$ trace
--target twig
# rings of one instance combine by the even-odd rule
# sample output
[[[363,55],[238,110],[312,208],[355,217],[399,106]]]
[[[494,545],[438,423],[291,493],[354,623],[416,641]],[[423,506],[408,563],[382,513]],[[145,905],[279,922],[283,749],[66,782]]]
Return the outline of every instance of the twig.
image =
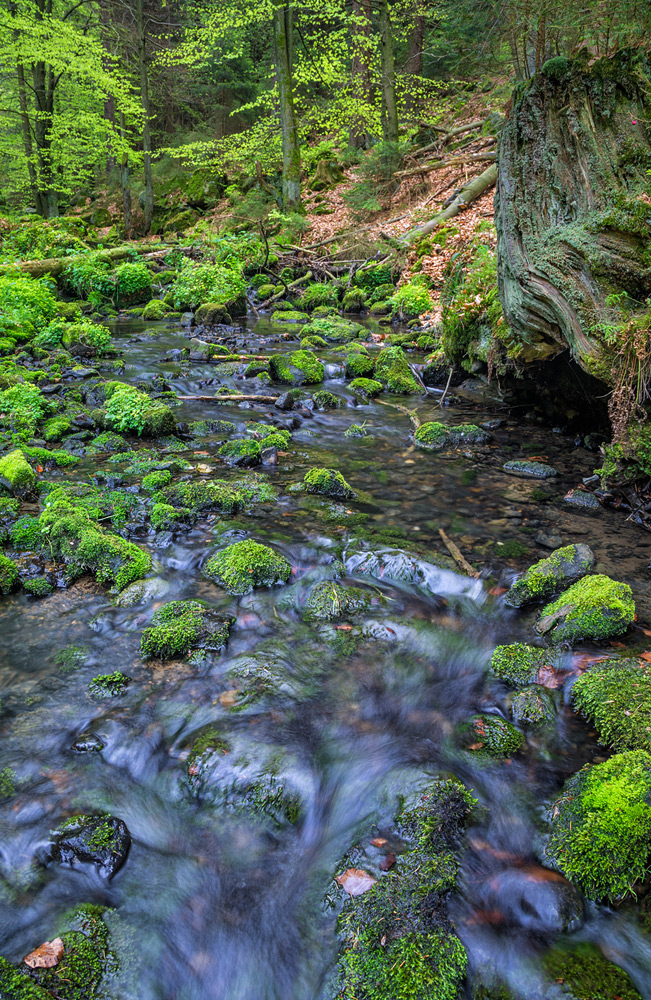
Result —
[[[255,314],[257,316],[259,316],[259,312],[249,295],[246,295],[246,299],[247,303],[252,310]]]
[[[236,395],[213,396],[199,395],[178,395],[177,399],[188,401],[195,401],[210,402],[220,404],[233,402],[248,401],[266,403],[275,403],[279,396],[258,395],[248,394],[238,394]]]
[[[442,407],[444,401],[449,388],[453,372],[453,367],[450,367],[448,378],[445,388],[441,397],[438,403],[438,407]]]
[[[476,579],[480,576],[479,572],[475,570],[465,558],[455,543],[450,539],[442,528],[439,528],[439,533],[446,547],[457,564],[467,575]]]
[[[285,289],[281,292],[276,293],[264,302],[260,304],[260,309],[265,309],[275,301],[281,298],[291,289],[296,287],[309,280],[313,277],[312,271],[308,271],[305,275],[298,279],[288,285],[283,282],[285,285]]]
[[[379,399],[376,399],[375,401],[393,408],[407,416],[412,424],[417,430],[421,425],[421,421],[415,411],[410,410],[402,405]]]

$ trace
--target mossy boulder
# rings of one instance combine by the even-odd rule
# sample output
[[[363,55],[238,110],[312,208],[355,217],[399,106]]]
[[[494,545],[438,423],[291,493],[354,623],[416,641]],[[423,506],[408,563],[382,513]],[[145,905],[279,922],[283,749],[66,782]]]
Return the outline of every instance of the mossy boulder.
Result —
[[[338,306],[339,290],[334,284],[318,283],[313,283],[308,285],[299,298],[296,304],[298,309],[308,312],[312,312],[316,308],[322,306],[334,307]]]
[[[363,353],[355,353],[350,355],[346,358],[345,367],[345,372],[347,377],[353,379],[371,377],[375,369],[375,362],[373,358]]]
[[[595,561],[594,554],[588,545],[580,543],[565,546],[556,550],[549,556],[539,561],[528,569],[523,576],[512,585],[505,597],[505,603],[513,607],[520,607],[528,603],[546,599],[592,571]]]
[[[516,724],[526,724],[534,726],[541,726],[554,721],[555,717],[555,709],[552,697],[543,687],[536,685],[516,692],[511,699],[510,705],[512,717]]]
[[[49,852],[52,860],[72,866],[78,863],[91,863],[96,866],[100,874],[110,879],[124,864],[130,847],[131,837],[126,825],[122,820],[112,816],[96,816],[83,814],[74,816],[64,822],[54,834],[54,841]]]
[[[14,495],[20,497],[26,497],[32,494],[36,488],[37,476],[27,460],[23,451],[16,449],[0,459],[0,482]]]
[[[327,390],[319,390],[313,394],[312,399],[316,408],[320,410],[337,409],[345,406],[345,402],[342,398]]]
[[[196,513],[212,511],[234,513],[253,503],[269,501],[275,499],[275,490],[265,479],[251,475],[239,481],[229,482],[222,480],[204,480],[182,481],[165,488],[161,493],[161,501],[169,504],[174,507],[188,509]]]
[[[353,393],[365,399],[373,398],[381,394],[384,388],[382,383],[378,380],[359,377],[351,381],[349,386]]]
[[[503,466],[503,470],[510,474],[524,478],[543,479],[555,478],[558,474],[554,468],[545,463],[535,461],[519,460],[509,460]]]
[[[618,660],[608,660],[595,664],[577,679],[572,689],[572,697],[575,708],[593,723],[601,743],[618,750],[644,749],[651,752],[651,665],[644,659],[626,658]]]
[[[461,834],[473,801],[466,789],[456,780],[438,780],[421,795],[405,804],[396,816],[394,828],[406,846],[389,872],[382,875],[361,895],[347,895],[337,926],[341,947],[338,965],[327,995],[338,1000],[349,997],[370,1000],[458,1000],[467,967],[466,953],[447,914],[447,901],[456,884]]]
[[[360,313],[364,310],[366,303],[366,297],[362,289],[353,288],[345,293],[342,303],[343,313]]]
[[[236,595],[243,595],[258,587],[270,587],[280,583],[286,583],[291,573],[291,566],[284,557],[269,547],[251,540],[246,540],[230,545],[210,558],[203,571],[208,578],[222,586],[230,593]]]
[[[309,317],[307,313],[289,308],[275,307],[272,319],[274,323],[281,324],[292,324],[303,325],[308,323]]]
[[[104,423],[109,430],[153,438],[174,434],[177,425],[174,415],[167,405],[154,399],[132,386],[118,382],[108,382],[105,387],[106,405],[104,413]]]
[[[524,736],[510,723],[500,716],[483,714],[474,717],[462,730],[464,745],[470,750],[496,757],[509,757],[521,749],[524,743]]]
[[[148,322],[161,320],[171,311],[169,306],[160,299],[151,299],[145,306],[142,312],[142,319]]]
[[[324,375],[324,367],[312,352],[304,350],[299,350],[287,355],[275,355],[270,359],[269,366],[270,372],[275,381],[285,384],[295,385],[308,384],[317,384],[323,381]]]
[[[246,439],[238,439],[226,442],[219,448],[219,455],[229,464],[245,467],[252,467],[261,464],[261,443],[256,440]]]
[[[491,671],[495,676],[516,686],[528,685],[536,681],[540,670],[547,665],[552,665],[556,655],[551,651],[521,643],[496,646],[491,659]]]
[[[230,326],[232,323],[232,318],[225,305],[213,302],[206,302],[199,306],[195,313],[195,323],[199,326],[209,326],[226,325]]]
[[[550,809],[551,835],[545,849],[546,858],[569,879],[577,884],[589,899],[617,901],[634,892],[635,885],[646,878],[651,850],[651,755],[642,749],[617,754],[603,763],[585,766],[566,782],[560,795]]]
[[[345,586],[333,581],[323,581],[316,584],[311,590],[307,599],[303,615],[306,620],[326,621],[345,618],[365,610],[370,606],[370,596],[368,592],[356,587]]]
[[[392,392],[402,394],[421,394],[423,390],[413,374],[403,350],[397,346],[391,346],[383,349],[377,358],[375,372],[375,379],[383,384]]]
[[[558,945],[543,956],[542,966],[550,981],[555,984],[562,983],[562,996],[568,1000],[642,1000],[642,996],[635,987],[628,974],[621,968],[605,958],[595,946],[586,942],[574,944]]]
[[[170,470],[159,470],[148,474],[143,477],[141,485],[143,489],[150,493],[154,493],[162,489],[170,484],[172,477]]]
[[[414,440],[417,446],[422,449],[432,451],[439,451],[448,446],[478,445],[487,442],[490,436],[486,431],[474,424],[447,425],[436,421],[422,423],[415,431]]]
[[[356,496],[355,492],[349,485],[339,471],[326,468],[315,468],[308,471],[304,477],[304,484],[307,492],[319,494],[336,500],[352,499]]]
[[[16,563],[8,557],[4,555],[0,555],[0,594],[7,595],[17,586],[19,572]]]
[[[348,319],[333,315],[325,317],[314,318],[302,329],[302,337],[318,336],[330,343],[344,344],[364,336],[366,332],[364,327],[360,324]]]
[[[227,643],[232,619],[221,616],[202,602],[191,600],[170,602],[157,609],[152,618],[152,626],[144,630],[141,639],[141,652],[143,656],[167,660],[200,650],[207,652],[220,651]]]
[[[584,639],[601,640],[625,633],[635,616],[635,607],[630,586],[617,582],[607,576],[598,574],[584,577],[565,591],[553,602],[544,607],[536,626],[538,632],[549,636],[552,642],[574,642]]]
[[[159,501],[154,503],[151,510],[150,519],[151,525],[156,532],[165,531],[170,531],[174,532],[192,525],[196,521],[196,516],[195,512],[183,507],[176,507]]]

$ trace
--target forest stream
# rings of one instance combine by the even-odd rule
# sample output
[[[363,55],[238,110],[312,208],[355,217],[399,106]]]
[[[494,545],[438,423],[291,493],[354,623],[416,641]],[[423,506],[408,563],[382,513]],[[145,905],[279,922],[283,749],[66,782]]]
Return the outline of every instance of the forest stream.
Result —
[[[563,980],[542,976],[542,955],[567,940],[593,945],[629,975],[641,997],[651,998],[651,939],[643,930],[649,914],[634,899],[619,906],[592,903],[541,860],[549,808],[572,773],[608,757],[591,724],[572,708],[570,691],[577,677],[599,657],[644,653],[651,640],[648,589],[651,536],[609,507],[585,508],[564,497],[600,463],[581,437],[537,423],[477,396],[435,388],[421,396],[360,399],[343,378],[341,353],[318,351],[338,407],[316,409],[308,392],[287,412],[274,405],[184,400],[174,411],[181,437],[132,443],[139,455],[83,454],[75,465],[44,473],[50,483],[83,482],[118,490],[131,499],[120,533],[152,554],[153,571],[115,595],[86,575],[40,600],[20,590],[0,602],[3,653],[0,698],[0,773],[14,772],[14,786],[0,813],[0,953],[13,964],[55,934],[59,916],[82,902],[110,908],[105,918],[118,962],[102,989],[121,1000],[309,1000],[326,996],[338,952],[335,925],[345,894],[332,877],[349,867],[380,878],[401,853],[390,832],[397,802],[441,776],[458,777],[474,799],[461,849],[458,888],[450,903],[450,917],[468,956],[468,971],[495,969],[514,997],[564,998]],[[559,546],[587,542],[596,556],[595,570],[632,586],[638,619],[618,640],[562,646],[557,663],[538,678],[549,711],[544,726],[515,725],[523,740],[510,755],[492,756],[467,733],[476,716],[512,721],[513,689],[488,669],[496,645],[533,641],[536,608],[510,608],[503,598],[517,575]],[[110,332],[127,365],[119,379],[171,390],[180,397],[214,395],[216,382],[241,394],[261,392],[255,379],[187,359],[189,330],[179,324],[128,319],[113,320]],[[145,522],[142,474],[169,469],[173,483],[259,477],[262,501],[233,513],[200,512],[194,524],[156,531]],[[198,657],[143,658],[140,643],[156,611],[170,601],[203,600],[231,624],[227,647]],[[58,863],[49,845],[64,819],[83,813],[121,819],[131,837],[127,855],[112,876],[92,862]],[[288,582],[235,597],[202,571],[213,553],[247,537],[269,546],[292,567]],[[264,466],[244,471],[218,455],[224,440],[260,436],[256,422],[288,430],[292,437]],[[225,331],[222,342],[241,356],[294,350],[267,316],[249,317],[248,325]],[[409,410],[422,422],[471,423],[485,431],[485,440],[433,452],[416,447]],[[314,466],[340,471],[356,496],[333,500],[297,487]],[[312,588],[323,581],[354,589],[355,600],[325,616],[309,613]],[[559,473],[543,482],[508,473],[502,466],[515,458],[545,462]],[[439,529],[471,563],[479,550],[494,568],[472,578],[452,558]],[[93,678],[118,672],[127,679],[113,692],[92,685]],[[423,353],[409,357],[417,372]]]

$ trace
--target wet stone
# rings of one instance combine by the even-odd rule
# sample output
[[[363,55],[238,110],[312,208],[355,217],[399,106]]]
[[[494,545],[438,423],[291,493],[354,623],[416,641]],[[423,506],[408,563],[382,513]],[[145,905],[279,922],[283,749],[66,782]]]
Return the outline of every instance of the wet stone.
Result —
[[[55,835],[55,841],[50,850],[51,859],[60,863],[72,866],[78,863],[90,863],[96,866],[100,874],[110,880],[125,862],[131,842],[130,834],[123,820],[110,816],[77,815],[72,817],[59,827]]]
[[[536,932],[557,933],[569,933],[578,930],[584,923],[584,906],[581,894],[573,885],[556,872],[532,866],[529,870],[507,869],[490,878],[490,891],[482,902],[486,908],[498,910],[503,916],[504,922]]]
[[[600,505],[598,499],[592,494],[579,490],[570,490],[563,498],[564,502],[571,506],[580,508],[586,510],[595,511],[600,509]]]
[[[519,460],[512,460],[507,462],[503,466],[503,471],[515,476],[538,479],[542,480],[554,477],[558,475],[557,471],[552,467],[544,463],[531,461]]]
[[[80,735],[76,741],[71,745],[70,749],[76,753],[97,753],[102,751],[105,746],[104,742],[95,733],[87,732]]]

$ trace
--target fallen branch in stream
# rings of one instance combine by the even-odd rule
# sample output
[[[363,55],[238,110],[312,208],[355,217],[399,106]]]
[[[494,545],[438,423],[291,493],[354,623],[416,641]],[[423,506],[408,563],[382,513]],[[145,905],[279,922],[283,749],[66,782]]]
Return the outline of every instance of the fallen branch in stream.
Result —
[[[444,222],[456,216],[491,187],[495,185],[497,178],[497,163],[492,163],[484,172],[467,183],[450,205],[428,222],[408,232],[401,238],[403,243],[407,245],[424,236],[434,231]]]
[[[415,428],[418,429],[421,425],[421,421],[416,412],[408,409],[408,408],[401,405],[376,398],[375,401],[395,409],[407,416]]]
[[[175,398],[185,401],[198,401],[222,404],[244,401],[266,403],[275,403],[279,396],[258,395],[248,394],[237,394],[233,395],[214,396],[200,395],[180,395]]]
[[[465,558],[455,543],[450,539],[442,528],[439,528],[439,533],[447,549],[457,565],[469,576],[477,579],[480,575]]]
[[[289,290],[298,286],[312,279],[313,275],[312,271],[308,271],[306,274],[287,285],[286,284],[284,290],[276,293],[258,306],[260,310],[268,307],[275,301],[284,297]]]

